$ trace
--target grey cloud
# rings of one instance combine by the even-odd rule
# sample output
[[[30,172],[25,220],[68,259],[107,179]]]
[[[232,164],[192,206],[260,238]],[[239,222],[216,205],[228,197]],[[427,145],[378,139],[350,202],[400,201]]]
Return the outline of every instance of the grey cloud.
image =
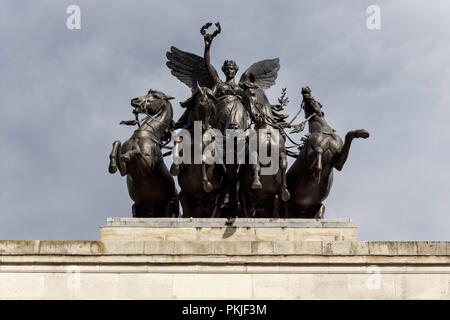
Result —
[[[449,240],[449,161],[447,120],[448,116],[450,56],[448,2],[436,1],[432,4],[420,1],[378,1],[382,14],[382,30],[370,32],[365,26],[366,8],[372,1],[347,2],[341,1],[228,1],[224,3],[205,1],[121,1],[75,1],[82,9],[82,29],[71,31],[65,27],[66,9],[73,1],[3,1],[0,16],[0,35],[6,45],[0,50],[0,98],[2,109],[0,120],[1,145],[0,239],[98,239],[98,228],[108,216],[130,216],[130,203],[123,178],[107,174],[107,162],[112,140],[129,138],[130,130],[117,124],[130,116],[129,100],[151,88],[160,89],[177,98],[173,103],[177,117],[181,111],[177,104],[189,96],[189,89],[172,77],[165,65],[165,52],[172,45],[201,55],[203,49],[199,29],[203,22],[220,20],[224,31],[214,42],[211,60],[219,68],[224,59],[235,59],[242,70],[257,60],[279,56],[282,66],[276,86],[267,92],[273,102],[283,87],[287,87],[291,102],[286,111],[293,115],[300,105],[300,86],[310,85],[316,98],[323,103],[327,120],[341,135],[353,128],[366,128],[372,133],[369,140],[355,142],[344,170],[336,174],[332,193],[326,201],[328,218],[351,217],[358,228],[361,240]]]

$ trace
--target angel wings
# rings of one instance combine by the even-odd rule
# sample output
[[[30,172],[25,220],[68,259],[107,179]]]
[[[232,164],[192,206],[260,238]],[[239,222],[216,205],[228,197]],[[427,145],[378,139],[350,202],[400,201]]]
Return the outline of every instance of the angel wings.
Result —
[[[172,72],[170,73],[193,90],[198,82],[200,86],[212,89],[214,85],[214,81],[207,69],[204,58],[194,54],[180,50],[173,46],[172,46],[166,54],[168,60],[166,64]],[[279,58],[272,59],[268,59],[257,62],[251,65],[240,77],[239,84],[249,81],[255,84],[261,89],[266,90],[275,84],[278,72],[280,68]],[[217,74],[216,70],[213,71]]]

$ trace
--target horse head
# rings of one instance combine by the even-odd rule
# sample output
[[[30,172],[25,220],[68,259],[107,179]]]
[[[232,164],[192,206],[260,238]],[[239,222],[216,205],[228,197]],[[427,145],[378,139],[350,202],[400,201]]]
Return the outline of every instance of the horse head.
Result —
[[[146,95],[134,98],[130,101],[133,108],[133,112],[137,118],[139,114],[143,114],[147,116],[143,121],[139,128],[134,133],[132,142],[125,143],[126,147],[120,159],[126,163],[134,162],[139,164],[135,168],[140,170],[137,174],[144,175],[149,171],[153,171],[162,160],[161,145],[164,141],[170,139],[171,133],[173,126],[173,113],[171,105],[169,101],[174,98],[160,91],[150,89]],[[136,170],[131,169],[130,173],[136,175]]]
[[[324,114],[321,109],[322,105],[312,97],[310,87],[304,87],[301,91],[303,98],[302,106],[305,112],[305,117],[309,123],[309,134],[303,139],[305,142],[303,147],[302,147],[304,154],[300,154],[304,157],[307,169],[311,170],[313,179],[316,184],[320,184],[322,177],[322,172],[324,168],[327,173],[332,166],[332,159],[329,155],[338,152],[341,143],[339,137],[335,134],[333,130],[324,119]],[[328,158],[324,158],[324,152],[327,157]]]
[[[174,97],[168,96],[164,93],[160,91],[150,89],[147,94],[147,95],[134,98],[131,101],[131,105],[134,109],[133,112],[135,115],[140,114],[154,115],[162,111],[169,104],[170,106],[169,100],[174,99]]]
[[[207,130],[210,126],[211,120],[215,111],[215,107],[216,99],[213,93],[209,88],[200,87],[197,82],[197,86],[191,97],[185,101],[180,103],[183,108],[187,108],[190,115],[187,121],[192,123],[194,121],[202,121],[202,130]]]
[[[324,113],[321,111],[322,105],[312,97],[311,93],[311,89],[309,87],[306,87],[302,88],[301,93],[303,97],[303,101],[302,105],[304,109],[305,113],[305,118],[308,118],[312,116],[312,115],[316,115],[320,117],[324,117]]]
[[[139,125],[131,137],[123,143],[115,140],[110,157],[109,173],[114,173],[119,169],[121,176],[127,176],[127,183],[129,195],[134,202],[132,209],[133,217],[168,216],[178,214],[178,198],[173,178],[169,174],[163,160],[161,149],[165,140],[170,137],[173,129],[173,112],[170,100],[174,98],[169,96],[160,91],[151,90],[144,96],[133,98],[131,102],[136,119],[122,122],[128,125]],[[139,114],[147,116],[142,120],[138,120]]]
[[[243,95],[243,103],[249,114],[251,119],[255,124],[257,128],[263,126],[264,124],[268,124],[268,119],[272,119],[273,114],[272,113],[271,105],[263,89],[259,88],[256,84],[248,81],[240,84],[244,88]]]
[[[194,120],[198,121],[202,121],[202,129],[205,130],[210,127],[210,120],[215,111],[215,105],[216,99],[212,91],[208,88],[204,88],[200,87],[197,82],[197,91],[195,97]]]

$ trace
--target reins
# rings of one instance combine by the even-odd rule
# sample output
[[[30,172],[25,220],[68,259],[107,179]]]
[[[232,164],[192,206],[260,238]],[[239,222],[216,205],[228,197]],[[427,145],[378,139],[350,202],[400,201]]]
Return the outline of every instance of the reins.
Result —
[[[282,132],[283,136],[287,137],[290,142],[294,144],[295,145],[290,147],[286,147],[284,148],[301,147],[301,144],[299,144],[293,141],[285,131],[283,127],[279,124],[272,121],[273,119],[261,110],[260,106],[259,108],[260,103],[256,102],[255,106],[259,113],[264,118],[265,118],[264,124],[266,124],[275,128]],[[292,120],[288,125],[289,128],[291,122],[292,124]],[[297,116],[301,113],[299,112],[298,112],[296,116]]]

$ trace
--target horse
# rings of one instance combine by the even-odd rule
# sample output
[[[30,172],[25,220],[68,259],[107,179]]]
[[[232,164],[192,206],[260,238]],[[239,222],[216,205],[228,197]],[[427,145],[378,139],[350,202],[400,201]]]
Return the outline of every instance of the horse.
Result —
[[[132,207],[132,217],[176,217],[179,213],[178,197],[173,177],[169,173],[164,161],[161,150],[164,141],[170,140],[173,123],[173,111],[170,101],[173,97],[168,96],[162,92],[150,89],[146,95],[132,99],[131,104],[137,120],[140,113],[147,116],[141,121],[128,121],[139,126],[130,138],[121,145],[121,141],[115,141],[110,156],[109,173],[114,174],[118,169],[122,177],[126,175],[127,186],[129,194],[134,203]],[[126,120],[120,123],[129,124]]]
[[[223,183],[224,175],[223,167],[212,162],[207,164],[203,151],[214,142],[211,137],[207,137],[206,131],[210,129],[211,118],[215,111],[215,98],[210,89],[200,87],[197,83],[197,88],[189,99],[179,104],[183,107],[187,109],[175,126],[175,128],[182,128],[187,130],[192,138],[194,129],[193,126],[196,121],[201,122],[201,131],[202,135],[201,150],[194,148],[195,140],[191,144],[190,163],[173,163],[170,169],[171,174],[178,177],[178,182],[181,189],[179,195],[180,200],[183,210],[183,217],[212,217],[217,216],[223,199],[224,191]],[[182,143],[181,137],[174,139],[174,153],[180,155],[185,147]],[[202,152],[201,164],[194,163],[194,152]]]
[[[216,111],[213,118],[213,128],[219,130],[224,137],[223,144],[225,147],[224,158],[225,178],[223,182],[226,186],[226,190],[220,215],[229,218],[243,215],[238,197],[238,177],[239,169],[244,159],[241,155],[245,155],[246,145],[245,132],[248,128],[248,117],[247,112],[243,105],[241,96],[237,95],[222,95],[216,104]]]
[[[305,141],[300,150],[300,154],[288,171],[286,176],[288,189],[291,195],[289,210],[289,216],[299,218],[323,218],[325,209],[323,202],[329,194],[333,180],[333,168],[341,171],[348,157],[352,140],[356,138],[361,138],[365,139],[369,137],[369,133],[363,129],[350,131],[346,134],[344,144],[342,140],[328,124],[324,118],[324,113],[321,111],[322,105],[311,96],[311,89],[307,87],[302,89],[302,93],[303,99],[302,106],[305,112],[305,118],[308,123],[309,133],[301,140]]]
[[[248,149],[250,164],[244,164],[239,173],[239,182],[240,186],[239,193],[243,208],[246,216],[253,217],[280,217],[281,204],[287,202],[290,197],[286,182],[286,175],[287,163],[283,133],[284,118],[288,117],[275,112],[282,110],[282,106],[272,106],[263,90],[257,87],[254,83],[248,82],[242,84],[244,88],[244,92],[243,97],[244,105],[248,110],[255,129],[257,133],[256,137],[258,149],[255,147]],[[268,154],[272,158],[277,155],[270,154],[272,147],[277,149],[278,153],[278,157],[270,161],[277,161],[277,166],[276,171],[272,174],[261,175],[261,164],[258,150],[266,149]],[[268,134],[267,139],[262,139],[261,134]],[[267,163],[263,166],[267,167]]]

